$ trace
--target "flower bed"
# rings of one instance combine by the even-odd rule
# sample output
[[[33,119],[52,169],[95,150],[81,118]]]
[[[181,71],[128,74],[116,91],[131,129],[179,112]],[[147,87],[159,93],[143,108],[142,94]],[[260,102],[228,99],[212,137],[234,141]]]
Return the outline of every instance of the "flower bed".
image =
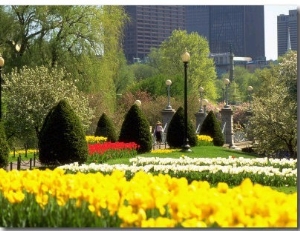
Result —
[[[103,143],[107,141],[107,137],[99,136],[86,136],[86,140],[88,144]]]
[[[297,227],[297,193],[287,195],[258,184],[254,184],[247,178],[238,186],[231,188],[225,183],[218,183],[217,187],[211,187],[207,181],[193,181],[190,185],[185,178],[173,178],[168,175],[160,174],[156,176],[141,171],[137,172],[131,180],[127,181],[122,171],[114,170],[111,175],[105,175],[101,173],[78,174],[66,174],[64,170],[59,169],[41,171],[36,169],[31,171],[18,171],[14,170],[9,172],[0,169],[0,202],[1,206],[0,221],[0,227],[113,227],[257,227]]]
[[[103,142],[105,143],[100,143],[88,144],[89,155],[88,158],[87,163],[103,163],[109,159],[113,159],[125,157],[133,157],[137,155],[137,152],[138,146],[136,143],[132,142],[124,143],[126,142]]]
[[[197,135],[197,145],[200,146],[213,146],[213,138],[209,137],[211,136],[205,135]]]
[[[109,174],[115,170],[120,170],[125,172],[127,179],[131,179],[137,171],[142,171],[155,174],[169,174],[170,176],[179,178],[184,176],[190,183],[194,180],[206,180],[212,184],[216,184],[219,182],[225,182],[230,185],[238,185],[246,178],[250,178],[253,182],[262,184],[268,186],[296,186],[297,182],[297,164],[296,160],[285,160],[280,162],[277,160],[262,158],[249,159],[243,158],[193,158],[183,157],[178,159],[168,158],[148,157],[150,158],[139,157],[130,159],[131,165],[118,164],[114,165],[102,164],[95,164],[95,163],[79,165],[75,163],[58,167],[70,173],[82,172],[86,173],[93,172],[99,172]]]

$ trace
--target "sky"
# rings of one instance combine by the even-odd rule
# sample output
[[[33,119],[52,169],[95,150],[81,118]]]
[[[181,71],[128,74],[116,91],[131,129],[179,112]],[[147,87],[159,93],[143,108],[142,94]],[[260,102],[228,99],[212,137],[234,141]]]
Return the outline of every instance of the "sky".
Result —
[[[139,0],[82,0],[40,0],[39,5],[104,5],[141,5],[145,4],[150,5],[213,5],[250,5],[264,5],[265,22],[265,55],[267,60],[275,60],[278,58],[277,51],[277,16],[281,14],[288,15],[290,9],[300,9],[298,5],[296,0],[286,0],[282,1],[274,0],[253,0],[249,1],[241,0],[238,1],[234,0],[219,1],[219,0],[157,0],[151,0],[146,2]],[[25,4],[36,5],[36,0],[1,0],[1,5],[12,5]]]

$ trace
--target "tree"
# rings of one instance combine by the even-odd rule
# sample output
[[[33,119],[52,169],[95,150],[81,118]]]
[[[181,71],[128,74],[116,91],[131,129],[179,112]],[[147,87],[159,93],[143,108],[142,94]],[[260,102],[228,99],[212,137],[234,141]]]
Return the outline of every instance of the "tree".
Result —
[[[183,107],[180,106],[177,110],[175,114],[173,116],[170,122],[167,133],[167,142],[170,147],[175,148],[180,148],[183,146],[184,142],[184,132],[185,128],[184,121],[184,112]],[[193,147],[194,146],[195,146],[197,142],[197,138],[195,133],[195,129],[190,121],[188,119],[187,130],[187,137],[189,141],[189,145]]]
[[[95,133],[95,136],[102,136],[107,137],[107,140],[113,142],[117,141],[117,136],[112,122],[110,118],[104,113],[103,113],[99,119]]]
[[[201,86],[205,88],[207,93],[207,97],[211,100],[215,100],[217,98],[215,84],[216,76],[215,67],[212,59],[209,58],[209,48],[208,41],[197,33],[192,33],[188,34],[187,31],[178,30],[174,30],[169,38],[162,42],[159,51],[155,50],[151,50],[156,54],[149,54],[150,58],[150,63],[154,65],[159,65],[158,69],[159,69],[161,73],[169,79],[171,79],[175,76],[183,76],[184,69],[181,57],[184,51],[184,48],[187,48],[187,50],[190,54],[190,61],[188,65],[188,85],[190,94],[198,94],[199,88]],[[156,62],[154,59],[158,57],[160,62]],[[159,58],[157,54],[160,54]]]
[[[231,102],[235,104],[239,104],[243,102],[247,102],[249,100],[248,95],[248,86],[252,86],[255,89],[259,88],[260,84],[259,78],[258,78],[257,74],[253,73],[251,73],[245,68],[240,66],[236,66],[234,70],[234,81],[233,83],[229,85],[228,94],[228,98],[229,102]],[[221,76],[221,78],[216,81],[216,83],[219,99],[217,100],[221,101],[224,100],[224,93],[222,89],[226,88],[225,87],[224,84],[224,80],[225,78],[229,78],[229,73],[226,73]]]
[[[16,136],[22,140],[26,140],[27,136],[35,132],[37,138],[39,137],[39,133],[43,123],[43,121],[49,110],[62,99],[67,99],[79,118],[85,130],[87,129],[93,116],[93,110],[88,105],[88,100],[83,94],[79,92],[73,81],[69,80],[70,78],[69,74],[63,69],[58,69],[54,68],[50,70],[42,66],[43,67],[30,68],[24,67],[18,73],[16,69],[10,75],[2,75],[5,82],[4,92],[5,98],[6,112],[4,116],[8,137],[12,136]]]
[[[85,134],[80,121],[73,110],[69,104],[66,100],[62,100],[50,110],[46,117],[41,130],[39,138],[39,158],[41,163],[46,165],[69,164],[75,162],[83,163],[87,160],[88,152],[87,143],[85,138]]]
[[[5,168],[8,164],[9,150],[9,146],[6,139],[6,136],[3,124],[4,123],[0,122],[0,168]]]
[[[166,76],[162,75],[157,75],[142,80],[132,86],[128,88],[131,92],[136,93],[134,92],[143,91],[147,92],[150,94],[154,97],[163,96],[167,96],[167,87],[165,83],[168,78]],[[178,76],[173,76],[171,80],[172,82],[170,93],[171,95],[172,93],[172,97],[176,97],[176,99],[182,99],[183,97],[183,90],[184,80],[182,76],[176,75]]]
[[[297,105],[296,98],[292,98],[291,95],[294,91],[291,89],[295,88],[295,82],[297,78],[297,52],[292,52],[285,55],[279,59],[279,64],[260,72],[261,86],[253,97],[253,114],[250,120],[250,128],[255,140],[257,141],[257,152],[263,154],[269,155],[280,150],[284,150],[289,152],[292,158],[297,158],[297,115],[295,112]],[[294,59],[290,57],[294,55]],[[291,88],[286,86],[293,86]],[[289,80],[292,80],[290,84]]]
[[[220,123],[216,118],[213,111],[210,111],[204,120],[200,130],[200,135],[207,135],[213,138],[213,144],[216,146],[223,146],[224,144],[224,139],[221,128]]]
[[[152,148],[152,137],[150,131],[150,127],[149,123],[139,107],[135,104],[131,106],[131,107],[125,116],[125,118],[122,125],[119,138],[119,141],[124,142],[134,142],[138,144],[138,146],[139,144],[138,153],[143,153],[150,152]]]
[[[6,74],[16,67],[19,69],[24,66],[30,67],[43,66],[50,68],[65,68],[70,75],[79,90],[88,93],[101,93],[102,97],[109,106],[109,111],[113,112],[114,110],[116,95],[116,91],[120,90],[120,77],[124,77],[118,71],[124,60],[121,43],[123,34],[123,27],[128,18],[122,6],[108,5],[96,6],[86,5],[81,5],[59,6],[55,5],[43,6],[25,5],[13,6],[0,6],[1,23],[6,24],[1,26],[0,31],[0,51],[6,61],[5,70]],[[121,90],[125,87],[121,86]]]

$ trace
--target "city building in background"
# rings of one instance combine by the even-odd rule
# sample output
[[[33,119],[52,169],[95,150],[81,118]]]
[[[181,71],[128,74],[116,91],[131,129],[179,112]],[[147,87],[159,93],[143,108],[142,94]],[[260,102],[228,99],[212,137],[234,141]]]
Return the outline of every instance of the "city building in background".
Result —
[[[186,6],[186,28],[188,32],[197,32],[208,39],[211,53],[224,53],[229,52],[230,43],[232,45],[232,49],[235,56],[244,57],[250,57],[254,60],[265,60],[265,51],[264,20],[264,6],[247,5],[247,6],[238,5],[228,6],[230,5],[220,6]]]
[[[289,10],[289,15],[280,14],[277,18],[277,39],[278,53],[278,57],[283,55],[289,50],[297,50],[297,31],[298,33],[297,26],[297,9],[293,10]]]
[[[124,7],[125,11],[130,18],[130,22],[126,25],[124,33],[123,48],[126,58],[129,63],[142,62],[146,59],[149,53],[151,48],[158,48],[161,43],[172,34],[173,30],[178,29],[185,30],[185,6],[176,6],[170,5],[166,6],[160,5],[143,5],[137,6],[129,5]]]

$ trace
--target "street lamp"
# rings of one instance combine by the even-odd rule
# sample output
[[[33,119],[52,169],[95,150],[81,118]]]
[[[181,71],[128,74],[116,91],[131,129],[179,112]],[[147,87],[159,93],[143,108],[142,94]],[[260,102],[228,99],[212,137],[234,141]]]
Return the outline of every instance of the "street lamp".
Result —
[[[225,108],[229,108],[228,101],[228,87],[230,82],[231,81],[227,78],[224,79],[225,89]]]
[[[137,106],[141,106],[141,101],[140,100],[136,100],[135,103]]]
[[[253,89],[253,87],[252,86],[248,86],[247,91],[248,89],[248,95],[249,107],[249,111],[252,109],[251,104],[251,99],[252,101],[251,96]]]
[[[184,78],[185,76],[184,83],[184,139],[182,149],[181,151],[184,152],[191,152],[191,151],[187,135],[187,71],[188,63],[190,59],[190,55],[187,51],[187,49],[185,49],[185,51],[182,55],[181,57],[184,64]]]
[[[167,89],[168,97],[168,104],[166,108],[167,109],[169,110],[173,108],[171,106],[170,103],[170,87],[172,83],[172,81],[170,80],[166,80]]]
[[[206,114],[206,107],[208,103],[208,100],[207,99],[203,99],[203,102],[204,114]]]
[[[3,58],[2,57],[1,55],[0,57],[0,122],[2,119],[2,67],[4,66],[4,62],[5,63]]]
[[[204,88],[202,87],[199,88],[200,96],[200,108],[199,112],[203,112],[202,103],[202,99],[204,91]]]

